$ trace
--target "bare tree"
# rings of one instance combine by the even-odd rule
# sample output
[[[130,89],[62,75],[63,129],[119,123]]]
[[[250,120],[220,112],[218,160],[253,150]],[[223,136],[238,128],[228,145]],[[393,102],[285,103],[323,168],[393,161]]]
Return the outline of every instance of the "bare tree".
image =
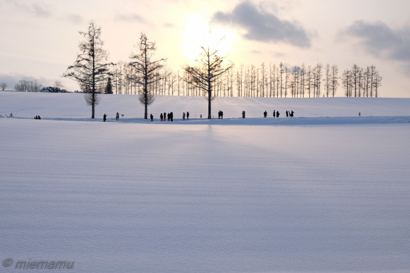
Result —
[[[58,89],[61,89],[65,86],[60,82],[62,81],[56,80],[54,84],[54,87]]]
[[[208,103],[208,119],[211,119],[211,103],[213,96],[213,86],[220,76],[226,72],[233,67],[233,63],[230,63],[225,67],[221,64],[225,61],[225,57],[217,56],[218,50],[210,49],[210,45],[206,46],[201,46],[202,50],[199,57],[197,61],[198,65],[197,67],[190,66],[186,65],[185,70],[191,77],[193,84],[206,92]]]
[[[325,70],[325,89],[326,97],[330,97],[329,96],[331,89],[331,69],[329,64],[327,64]]]
[[[383,80],[382,76],[380,76],[378,71],[377,71],[375,67],[374,70],[374,75],[373,79],[374,93],[375,97],[377,98],[379,94],[378,93],[378,89],[381,85],[382,87],[382,80]]]
[[[289,70],[285,65],[284,69],[285,77],[284,95],[285,99],[287,97],[288,89],[288,84],[290,76]]]
[[[20,80],[18,84],[16,84],[14,88],[16,91],[25,92],[38,92],[42,89],[42,85],[37,83],[37,82],[35,79],[34,81]]]
[[[138,99],[144,106],[144,119],[148,119],[148,106],[154,102],[154,96],[152,86],[162,79],[159,77],[160,70],[163,66],[162,62],[166,59],[152,60],[154,54],[156,50],[156,43],[148,40],[147,36],[143,33],[141,33],[139,42],[137,46],[139,52],[131,55],[130,57],[133,61],[128,64],[135,69],[136,74],[131,79],[143,87],[142,93]]]
[[[343,72],[342,79],[343,86],[345,89],[345,93],[346,97],[351,97],[352,95],[352,79],[351,72],[350,70],[346,70]]]
[[[282,76],[284,72],[284,70],[286,67],[285,68],[281,62],[279,66],[280,80],[280,97],[282,97],[283,89],[283,78]]]
[[[376,68],[373,64],[370,68],[370,97],[373,97],[373,89],[375,85],[374,86],[376,72]]]
[[[320,97],[321,95],[321,85],[322,71],[323,65],[318,63],[314,70],[314,86],[316,89],[315,95],[316,97]]]
[[[331,84],[332,96],[334,97],[337,91],[337,88],[339,84],[338,78],[339,80],[338,73],[338,67],[335,65],[333,65],[331,69]]]
[[[307,89],[309,97],[310,99],[311,95],[311,90],[312,84],[313,74],[311,66],[308,66],[308,69],[306,75]]]
[[[273,67],[270,63],[269,83],[269,89],[270,97],[275,97],[275,77],[276,67],[274,64]]]
[[[305,64],[303,64],[301,65],[300,78],[300,97],[304,97],[305,93],[305,81],[306,69]]]
[[[362,94],[363,86],[364,88],[363,68],[359,68],[358,77],[358,97],[364,96],[364,91]]]
[[[355,63],[350,71],[351,73],[350,72],[352,82],[352,86],[354,90],[354,97],[357,97],[358,93],[359,83],[359,76],[360,70],[359,68]]]
[[[0,87],[3,92],[7,87],[7,83],[3,82],[0,84]]]
[[[107,53],[103,48],[104,43],[101,39],[101,28],[96,26],[94,22],[90,22],[87,32],[79,32],[86,39],[79,44],[80,51],[74,64],[67,68],[67,72],[62,76],[65,77],[71,78],[79,82],[80,86],[84,88],[87,94],[85,94],[85,99],[88,104],[92,106],[92,113],[91,118],[95,118],[95,107],[99,101],[96,93],[99,85],[106,83],[107,79],[111,74],[109,71],[108,67],[115,64],[102,63],[107,60]]]

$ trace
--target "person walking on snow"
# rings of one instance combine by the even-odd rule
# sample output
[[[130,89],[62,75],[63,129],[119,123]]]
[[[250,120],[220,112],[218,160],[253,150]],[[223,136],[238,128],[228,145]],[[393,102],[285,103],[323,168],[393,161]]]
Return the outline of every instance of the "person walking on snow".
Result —
[[[117,111],[116,115],[116,119],[118,122],[119,118],[119,113]]]
[[[103,116],[103,121],[106,122],[106,119],[107,115],[105,113]]]

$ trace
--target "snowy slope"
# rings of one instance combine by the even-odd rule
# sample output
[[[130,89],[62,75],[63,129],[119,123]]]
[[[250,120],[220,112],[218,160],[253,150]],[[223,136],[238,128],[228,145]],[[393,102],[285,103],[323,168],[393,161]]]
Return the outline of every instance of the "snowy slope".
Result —
[[[255,117],[262,117],[265,109],[268,113],[271,118],[273,110],[279,110],[283,118],[286,110],[293,110],[296,117],[357,117],[359,112],[364,116],[410,116],[410,99],[406,98],[314,98],[308,99],[278,98],[216,98],[212,104],[212,113],[216,117],[219,110],[224,111],[224,118],[240,118],[242,111],[246,111],[246,116],[250,118]],[[12,113],[18,117],[27,117],[31,118],[37,115],[49,118],[91,118],[91,107],[86,104],[82,94],[75,93],[61,94],[36,93],[0,92],[0,114],[4,115]],[[202,97],[180,97],[156,96],[155,101],[149,108],[149,113],[153,114],[155,118],[159,118],[159,114],[165,112],[174,112],[175,119],[181,119],[183,112],[189,111],[191,118],[199,118],[202,113],[204,119],[207,115],[207,100]],[[110,118],[115,118],[115,112],[123,113],[125,118],[143,118],[144,107],[138,100],[138,96],[130,95],[101,95],[101,102],[96,108],[96,118],[101,120],[104,113]]]
[[[409,99],[327,99],[303,100],[237,99],[239,106],[229,99],[216,99],[214,109],[235,113],[240,109],[262,109],[275,102],[280,110],[292,109],[297,113],[306,113],[305,117],[290,119],[261,118],[202,121],[145,124],[141,119],[142,109],[134,96],[113,96],[111,100],[103,99],[96,112],[115,112],[121,105],[127,119],[116,122],[89,121],[90,110],[79,94],[42,94],[0,93],[0,107],[2,114],[17,113],[17,118],[0,118],[0,227],[1,233],[0,260],[13,259],[12,267],[1,266],[2,272],[25,272],[14,268],[17,261],[76,261],[70,272],[205,272],[410,272],[410,221],[409,146],[410,124],[404,120],[408,115]],[[159,97],[149,109],[167,111],[207,109],[204,98],[175,98]],[[375,123],[354,123],[357,119],[355,107],[376,113],[379,108],[385,115],[361,118],[379,120]],[[43,116],[42,121],[31,119],[37,113]],[[324,113],[316,117],[318,108]],[[351,122],[334,122],[339,119]],[[400,123],[388,120],[401,119]],[[333,122],[319,122],[328,119]]]

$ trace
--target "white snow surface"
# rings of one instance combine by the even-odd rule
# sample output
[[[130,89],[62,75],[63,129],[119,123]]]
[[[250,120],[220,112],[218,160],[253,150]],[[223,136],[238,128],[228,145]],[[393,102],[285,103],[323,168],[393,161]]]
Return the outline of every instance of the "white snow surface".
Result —
[[[136,96],[104,95],[96,111],[98,119],[90,120],[90,107],[85,104],[82,94],[0,93],[0,229],[1,233],[0,260],[13,259],[11,267],[0,266],[2,272],[27,272],[14,269],[17,261],[75,261],[74,268],[58,271],[81,272],[145,272],[149,273],[228,272],[390,272],[410,272],[410,144],[410,99],[324,98],[310,99],[218,98],[213,101],[213,111],[224,110],[225,120],[199,118],[199,114],[206,116],[207,103],[204,98],[184,97],[158,97],[149,110],[157,119],[152,123],[142,119],[143,109]],[[159,122],[158,117],[161,112],[174,111],[175,122]],[[182,111],[190,111],[193,121],[181,121]],[[284,118],[285,110],[295,110],[295,118]],[[272,119],[273,109],[281,111],[281,119]],[[117,111],[125,115],[117,123],[113,117]],[[239,118],[243,109],[248,113],[246,120]],[[101,122],[104,112],[110,117],[107,123]],[[261,118],[264,110],[269,112],[269,119]],[[33,120],[34,115],[40,115],[43,120]],[[15,118],[7,118],[12,112]]]

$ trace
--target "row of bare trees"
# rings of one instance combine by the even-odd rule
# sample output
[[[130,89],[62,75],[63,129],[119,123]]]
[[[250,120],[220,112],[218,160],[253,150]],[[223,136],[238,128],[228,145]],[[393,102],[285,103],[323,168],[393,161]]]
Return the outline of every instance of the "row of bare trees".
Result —
[[[281,63],[279,65],[262,63],[259,68],[254,65],[242,65],[228,70],[223,77],[219,77],[215,82],[213,96],[220,97],[292,97],[296,98],[319,97],[335,97],[341,82],[344,89],[348,88],[348,92],[344,92],[346,96],[365,96],[369,97],[378,96],[378,89],[381,85],[382,78],[377,71],[375,66],[370,66],[365,69],[359,68],[355,64],[351,70],[345,70],[341,79],[337,65],[328,65],[304,66],[306,65],[288,67]],[[194,85],[190,76],[185,70],[175,73],[164,64],[156,76],[159,80],[152,86],[154,95],[180,96],[204,96],[204,91]],[[140,94],[142,89],[130,79],[135,73],[134,69],[124,62],[120,62],[113,70],[113,94]]]
[[[365,68],[362,68],[354,64],[351,69],[348,69],[343,72],[342,78],[342,82],[346,98],[347,97],[378,97],[379,93],[379,89],[382,84],[382,78],[377,70],[375,66],[369,66]]]
[[[40,92],[43,87],[41,84],[37,83],[37,81],[36,80],[32,81],[24,80],[20,80],[18,84],[16,84],[14,88],[16,90],[14,91],[27,92]]]

